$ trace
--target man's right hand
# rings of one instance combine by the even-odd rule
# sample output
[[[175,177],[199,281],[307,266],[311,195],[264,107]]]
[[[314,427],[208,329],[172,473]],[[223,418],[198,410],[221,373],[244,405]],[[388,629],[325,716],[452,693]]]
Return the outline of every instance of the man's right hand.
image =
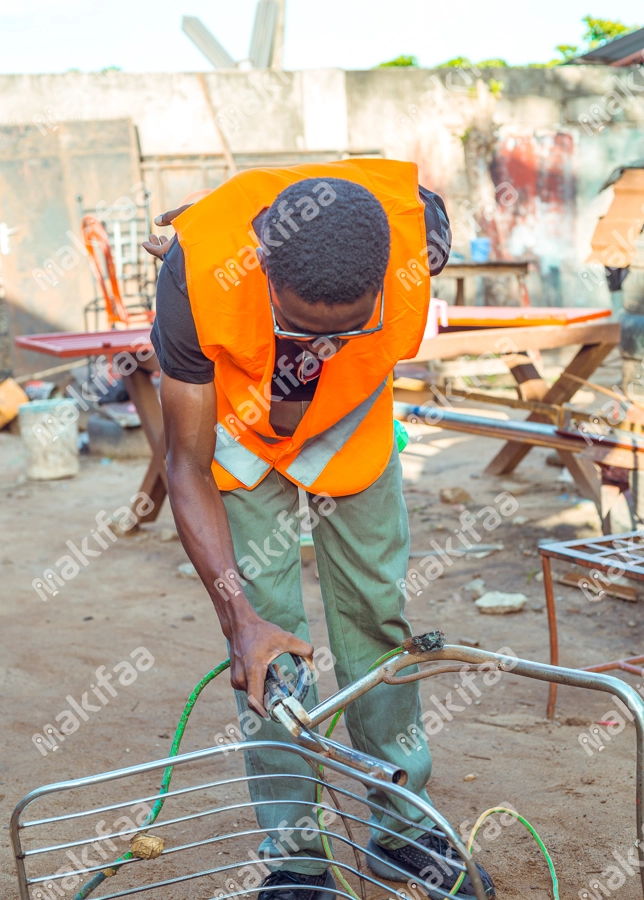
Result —
[[[229,639],[231,648],[231,684],[235,689],[247,692],[249,706],[263,717],[268,716],[263,704],[264,698],[264,686],[268,665],[280,655],[287,652],[303,657],[312,668],[313,645],[265,620],[253,613],[246,621],[237,623]]]
[[[169,240],[164,235],[158,236],[150,233],[149,240],[142,243],[142,245],[149,254],[154,256],[158,259],[163,260],[164,255],[169,249],[174,239]],[[154,219],[154,223],[158,226],[167,226],[171,225],[174,219],[193,204],[189,203],[177,208],[166,212],[158,216]]]

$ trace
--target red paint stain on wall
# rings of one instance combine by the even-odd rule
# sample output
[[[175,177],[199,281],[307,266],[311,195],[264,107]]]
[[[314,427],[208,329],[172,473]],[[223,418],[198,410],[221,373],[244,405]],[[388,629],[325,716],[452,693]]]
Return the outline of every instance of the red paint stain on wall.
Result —
[[[497,221],[502,235],[501,242],[510,253],[517,256],[517,251],[538,257],[543,254],[552,257],[554,250],[558,245],[557,255],[560,260],[574,253],[574,223],[576,196],[576,183],[573,166],[574,144],[572,135],[564,132],[548,132],[534,135],[506,135],[499,143],[491,168],[492,177],[496,187],[508,181],[518,194],[516,202],[500,208]]]

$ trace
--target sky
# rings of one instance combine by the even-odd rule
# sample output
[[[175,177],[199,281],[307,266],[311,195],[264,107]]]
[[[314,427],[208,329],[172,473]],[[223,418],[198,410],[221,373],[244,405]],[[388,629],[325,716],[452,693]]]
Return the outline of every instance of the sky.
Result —
[[[586,14],[620,20],[629,25],[644,24],[644,10],[640,0],[591,0],[590,9],[588,0],[540,0],[535,4],[519,0],[498,0],[492,5],[474,0],[287,0],[284,69],[332,67],[366,69],[403,54],[416,56],[422,66],[431,66],[460,55],[475,62],[500,56],[513,66],[555,58],[555,44],[579,44],[583,30],[581,19]],[[123,0],[104,2],[77,0],[0,0],[0,74],[62,72],[72,69],[94,72],[113,65],[129,72],[209,71],[211,66],[180,29],[182,15],[198,16],[236,60],[247,56],[256,0],[156,0],[152,3]]]

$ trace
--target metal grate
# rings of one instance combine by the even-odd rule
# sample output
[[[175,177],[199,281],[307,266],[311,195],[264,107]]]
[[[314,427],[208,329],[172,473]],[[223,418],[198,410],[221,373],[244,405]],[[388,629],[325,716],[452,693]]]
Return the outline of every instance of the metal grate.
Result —
[[[425,893],[399,869],[403,883],[395,887],[375,876],[368,866],[371,811],[382,811],[405,827],[416,824],[366,798],[363,787],[377,788],[380,794],[403,798],[436,822],[436,833],[448,839],[456,849],[450,867],[471,872],[474,864],[454,830],[434,808],[401,787],[374,778],[298,746],[265,741],[213,748],[81,779],[45,786],[25,797],[12,818],[12,834],[18,870],[21,900],[53,900],[63,895],[73,898],[93,875],[107,869],[130,845],[131,838],[142,831],[139,824],[159,795],[153,788],[154,774],[169,764],[180,767],[182,780],[190,781],[206,766],[211,776],[167,792],[162,819],[143,830],[164,840],[165,846],[158,860],[133,859],[124,862],[117,873],[103,882],[94,896],[107,900],[144,894],[152,900],[185,900],[185,883],[190,882],[190,896],[202,900],[242,897],[255,893],[269,870],[256,850],[265,832],[255,824],[254,809],[263,804],[247,799],[248,783],[268,778],[319,783],[318,765],[332,770],[331,792],[325,775],[322,803],[312,807],[310,801],[276,800],[262,802],[273,805],[300,803],[309,820],[299,828],[290,828],[282,844],[288,859],[289,848],[300,847],[306,854],[306,840],[325,832],[332,841],[335,865],[357,895],[365,900],[376,889],[390,898],[426,897]],[[239,773],[246,752],[277,748],[299,755],[312,765],[311,775],[251,775]],[[424,876],[435,897],[447,897],[439,862]],[[23,819],[24,810],[37,802],[42,811],[40,818]],[[335,895],[349,899],[353,897],[336,879]],[[212,769],[225,770],[223,778],[212,779]],[[104,804],[104,797],[118,793],[116,802]],[[392,835],[397,833],[379,824],[379,830]],[[316,815],[318,808],[323,816],[322,829]],[[317,824],[312,828],[311,811]],[[62,805],[64,813],[54,814]]]
[[[618,567],[624,570],[624,574],[637,580],[644,580],[644,531],[634,531],[625,533],[608,535],[597,539],[579,539],[545,544],[539,547],[539,551],[542,556],[547,556],[588,566]]]

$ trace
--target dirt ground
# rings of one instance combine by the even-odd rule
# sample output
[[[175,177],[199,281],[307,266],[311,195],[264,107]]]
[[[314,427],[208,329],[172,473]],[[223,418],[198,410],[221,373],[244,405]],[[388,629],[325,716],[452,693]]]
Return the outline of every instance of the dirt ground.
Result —
[[[228,653],[201,582],[180,577],[176,568],[187,559],[179,541],[161,541],[162,531],[173,526],[167,502],[157,522],[134,535],[120,538],[44,603],[30,583],[66,551],[64,542],[88,536],[100,509],[110,515],[137,491],[146,462],[103,461],[83,456],[80,476],[64,482],[34,483],[25,480],[25,462],[19,438],[6,432],[0,434],[0,513],[3,539],[0,554],[3,713],[1,791],[3,829],[0,898],[18,898],[8,827],[10,813],[21,796],[41,785],[165,757],[183,705],[195,683]],[[614,706],[609,696],[561,688],[556,722],[544,721],[547,686],[509,673],[429,738],[434,765],[429,791],[435,805],[459,830],[489,807],[509,803],[534,825],[553,856],[563,898],[578,898],[595,876],[620,900],[642,897],[639,875],[616,865],[615,851],[625,860],[635,841],[635,729],[630,725],[590,758],[577,739],[591,722],[604,720]],[[481,473],[500,445],[497,441],[411,426],[412,441],[403,455],[413,551],[425,551],[433,538],[441,545],[459,524],[461,508],[440,502],[440,488],[463,487],[471,497],[465,506],[475,512],[504,490],[512,491],[520,507],[483,541],[504,546],[485,558],[460,558],[407,605],[414,633],[442,629],[448,643],[468,642],[492,650],[510,646],[517,656],[547,662],[548,634],[537,542],[597,534],[598,522],[593,506],[576,498],[573,485],[559,481],[561,469],[546,466],[546,452],[534,449],[511,477],[490,480]],[[643,628],[639,605],[609,598],[591,605],[577,589],[557,585],[562,663],[574,666],[641,652]],[[516,823],[482,837],[477,857],[493,875],[501,898],[552,897],[547,867],[531,837]],[[68,694],[79,700],[96,682],[96,668],[103,665],[111,672],[138,647],[146,647],[155,663],[127,687],[114,680],[118,693],[96,711],[54,751],[41,755],[31,738],[67,706]],[[227,674],[207,688],[188,725],[182,750],[205,749],[236,715]],[[522,612],[501,617],[480,614],[466,585],[477,576],[485,580],[485,589],[525,593],[529,599]],[[146,880],[174,877],[186,869],[181,857],[134,865],[96,893],[100,897]],[[244,786],[235,783],[201,794],[180,796],[162,815],[178,816],[208,808],[212,801],[243,802]],[[305,597],[315,645],[328,645],[314,562],[302,569]],[[260,843],[253,834],[219,849],[215,843],[193,851],[195,866],[215,867]],[[93,789],[83,798],[98,806],[156,792],[157,774],[138,781],[138,795],[118,783]],[[178,778],[178,786],[240,775],[239,757],[234,754]],[[224,885],[217,877],[146,894],[168,900],[210,897]],[[255,828],[251,810],[242,809],[220,814],[214,834]],[[33,805],[27,820],[77,808],[66,793]],[[425,709],[433,708],[430,696],[444,697],[454,685],[454,676],[445,675],[420,683]],[[185,843],[206,834],[208,820],[194,820],[170,832]],[[66,826],[47,827],[26,847],[67,840]],[[321,674],[321,696],[335,690],[332,671]],[[383,900],[383,890],[369,890],[369,898]],[[109,825],[120,812],[103,814]],[[37,856],[29,871],[38,872]]]

